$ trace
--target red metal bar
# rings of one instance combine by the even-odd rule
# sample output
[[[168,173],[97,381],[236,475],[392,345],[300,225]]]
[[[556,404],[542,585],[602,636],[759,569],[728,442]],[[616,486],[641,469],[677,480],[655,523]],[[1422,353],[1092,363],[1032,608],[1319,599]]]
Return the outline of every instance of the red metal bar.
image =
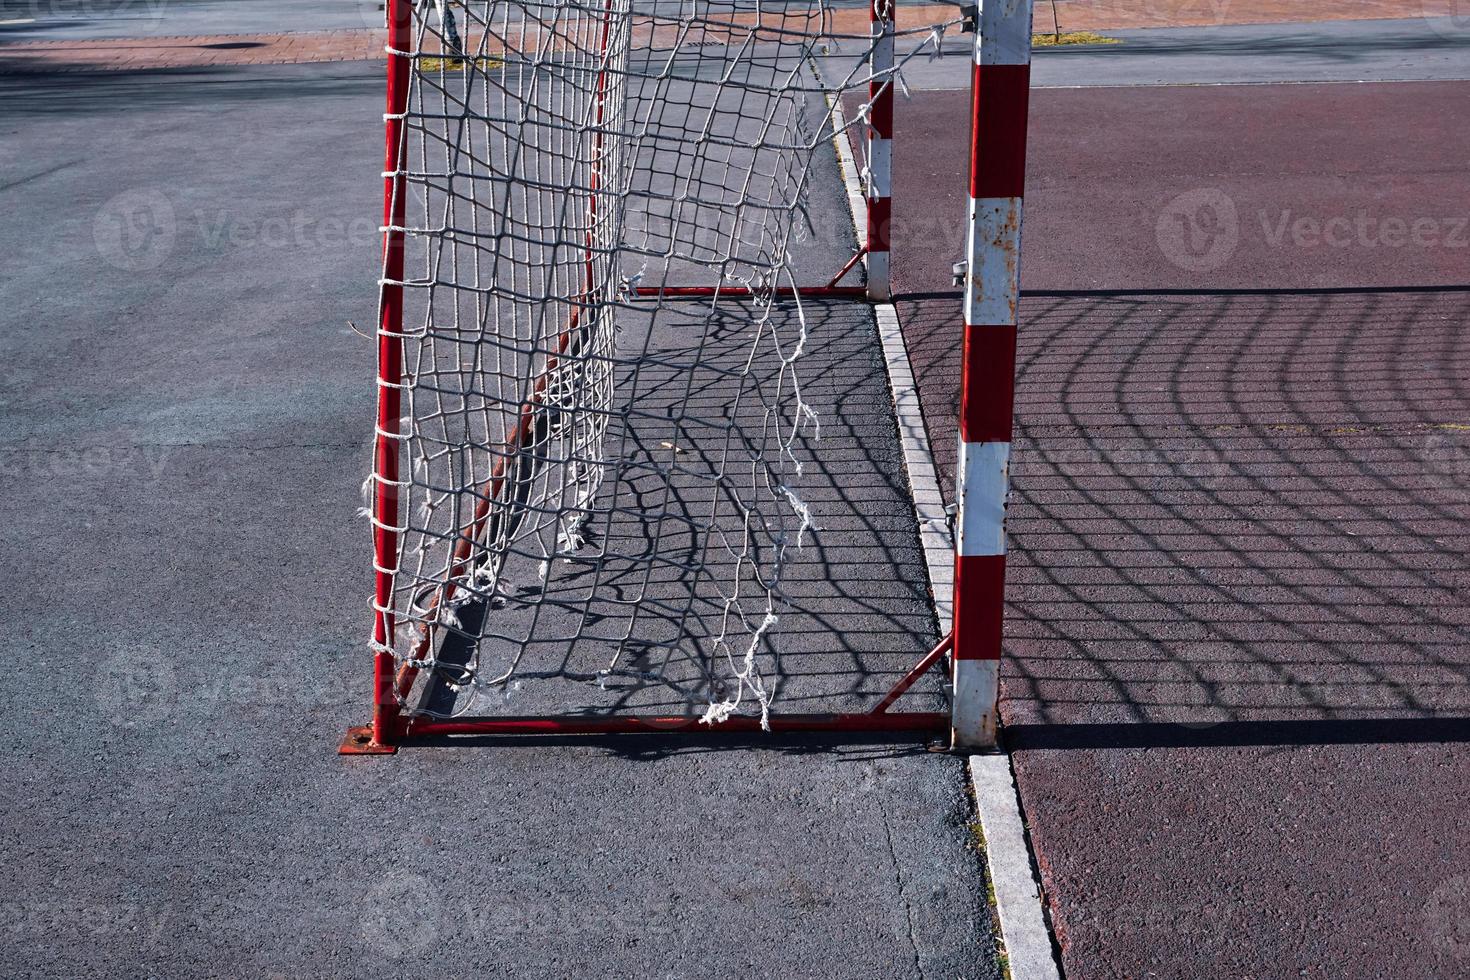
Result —
[[[906,676],[899,681],[877,706],[872,710],[871,714],[884,714],[891,705],[900,697],[927,671],[936,665],[941,658],[953,647],[953,633],[946,635]]]
[[[891,298],[890,253],[892,148],[894,107],[894,45],[895,37],[894,0],[870,0],[869,9],[872,46],[870,55],[869,112],[866,136],[866,160],[868,175],[866,198],[867,294],[877,302]]]
[[[379,322],[377,435],[375,439],[374,494],[375,621],[374,698],[371,727],[374,740],[382,744],[394,739],[398,725],[398,704],[392,690],[394,658],[387,648],[393,643],[392,588],[397,549],[399,451],[398,438],[401,403],[403,286],[404,262],[405,183],[402,171],[403,119],[409,91],[409,59],[401,53],[411,45],[411,6],[408,0],[388,0],[388,67],[385,128],[383,284],[380,296]]]
[[[835,288],[842,278],[862,260],[864,256],[868,254],[868,249],[866,245],[857,250],[844,266],[829,281],[824,288]]]
[[[581,309],[573,309],[566,328],[559,333],[556,352],[550,355],[522,410],[516,427],[508,438],[506,451],[498,456],[476,504],[469,527],[459,534],[454,548],[449,576],[430,601],[426,611],[431,613],[441,603],[452,599],[458,589],[454,579],[460,577],[489,516],[492,501],[498,500],[504,488],[509,461],[524,449],[534,430],[536,418],[550,378],[581,327]],[[587,210],[587,227],[584,258],[584,284],[580,299],[585,304],[592,294],[595,275],[595,231],[597,216],[597,195],[602,185],[603,123],[609,75],[605,66],[611,26],[612,0],[606,0],[601,36],[601,49],[605,65],[598,73],[594,145],[589,178],[590,191]],[[399,669],[396,680],[396,699],[409,695],[420,668],[406,665]],[[433,629],[426,629],[412,652],[412,660],[423,660],[433,644]]]
[[[633,291],[635,296],[698,297],[728,296],[735,298],[752,296],[752,290],[746,287],[674,286],[637,286]],[[814,298],[866,298],[866,286],[839,286],[830,284],[823,286],[797,287],[776,287],[772,291],[777,297],[788,297],[796,295]]]
[[[734,716],[722,722],[706,725],[696,716],[527,716],[477,717],[448,720],[416,720],[408,729],[407,738],[478,735],[573,735],[682,733],[688,735],[728,732],[762,732],[760,718],[752,716]],[[895,712],[890,713],[772,714],[768,719],[771,732],[903,732],[943,734],[949,727],[949,714],[940,712]]]

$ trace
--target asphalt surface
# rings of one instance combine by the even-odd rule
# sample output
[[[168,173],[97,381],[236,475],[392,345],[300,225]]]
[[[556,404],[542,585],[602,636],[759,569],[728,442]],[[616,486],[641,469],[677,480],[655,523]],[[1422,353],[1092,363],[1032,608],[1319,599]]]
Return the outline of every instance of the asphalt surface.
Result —
[[[266,33],[381,28],[384,20],[383,0],[314,0],[308,4],[293,0],[45,0],[0,0],[0,41],[69,40],[88,38],[139,38],[167,36]]]
[[[381,66],[365,64],[0,79],[0,151],[8,276],[0,286],[4,337],[3,617],[15,654],[1,726],[0,882],[8,915],[0,950],[6,975],[659,976],[998,976],[961,760],[894,743],[785,746],[636,740],[414,749],[391,758],[339,759],[335,750],[346,727],[367,717],[369,541],[356,510],[372,421],[372,345],[348,327],[372,322],[378,268]],[[849,373],[822,371],[813,392],[856,420],[831,432],[851,473],[874,476],[837,489],[868,494],[861,519],[835,536],[832,553],[867,567],[847,592],[801,596],[819,617],[856,630],[853,644],[923,644],[927,613],[917,539],[883,523],[895,497],[896,449],[871,322],[851,306],[845,320],[824,318]],[[834,177],[813,204],[838,209],[843,189]],[[850,696],[848,672],[832,671],[833,693]]]
[[[0,41],[72,40],[96,38],[141,38],[189,35],[262,34],[340,30],[376,29],[384,26],[385,0],[240,0],[0,0]],[[681,0],[639,0],[637,10],[681,9]],[[863,6],[862,0],[837,0],[828,6],[844,7]]]
[[[368,322],[376,260],[376,199],[378,68],[339,66],[0,80],[0,188],[10,209],[6,319],[5,619],[20,640],[4,734],[6,965],[9,973],[573,973],[973,974],[990,949],[959,768],[888,745],[799,753],[626,743],[404,754],[377,768],[342,769],[331,748],[367,698],[361,655],[366,540],[350,513],[363,466],[371,354],[342,321]],[[1466,775],[1470,473],[1464,172],[1467,86],[1453,82],[1068,89],[1167,82],[1193,57],[1198,81],[1404,78],[1425,63],[1435,78],[1463,78],[1460,41],[1406,22],[1368,25],[1401,42],[1376,51],[1359,36],[1273,27],[1244,47],[1229,32],[1145,32],[1118,49],[1041,53],[1032,105],[1004,717],[1067,976],[1463,976],[1470,961],[1470,835],[1460,798]],[[963,56],[913,74],[898,113],[895,274],[939,465],[951,477],[958,300],[947,280],[963,231],[964,93],[945,91]],[[153,189],[169,201],[175,245],[160,263],[123,248],[114,194]],[[143,243],[161,240],[153,196],[123,199]],[[242,31],[210,18],[165,33]]]
[[[1035,91],[1031,103],[1002,718],[1067,977],[1205,976],[1456,977],[1470,969],[1470,828],[1461,799],[1470,771],[1470,566],[1465,528],[1470,517],[1470,240],[1464,235],[1469,86],[1465,82]],[[921,92],[899,107],[895,145],[894,265],[900,309],[942,478],[952,481],[959,299],[945,276],[958,248],[963,188],[943,179],[965,155],[964,92]]]
[[[1119,43],[1034,48],[1031,77],[1033,88],[1158,85],[1200,85],[1283,82],[1470,79],[1470,19],[1445,17],[1422,17],[1409,19],[1323,22],[1308,24],[1227,25],[1209,28],[1110,30],[1104,33]],[[969,86],[969,37],[950,31],[944,41],[942,59],[914,59],[904,70],[908,89],[963,89]]]
[[[1470,284],[1470,231],[1465,228],[1464,164],[1470,141],[1460,124],[1466,85],[1454,82],[1366,85],[1155,87],[1037,91],[1030,97],[1024,290],[1180,289],[1187,290],[1435,286]],[[967,92],[949,91],[916,95],[900,105],[900,117],[916,136],[895,150],[907,154],[900,179],[921,184],[931,205],[895,211],[895,288],[910,291],[947,290],[963,237],[963,194],[949,177],[962,153],[964,133],[952,124],[966,112]]]

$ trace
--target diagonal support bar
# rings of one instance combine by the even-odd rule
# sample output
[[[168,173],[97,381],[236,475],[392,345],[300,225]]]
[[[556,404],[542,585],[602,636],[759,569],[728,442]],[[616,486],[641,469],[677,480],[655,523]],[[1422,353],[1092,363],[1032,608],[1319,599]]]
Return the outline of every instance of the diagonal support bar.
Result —
[[[937,664],[952,648],[953,634],[949,633],[903,678],[895,686],[870,713],[876,715],[886,713],[889,707],[895,702],[926,672]]]

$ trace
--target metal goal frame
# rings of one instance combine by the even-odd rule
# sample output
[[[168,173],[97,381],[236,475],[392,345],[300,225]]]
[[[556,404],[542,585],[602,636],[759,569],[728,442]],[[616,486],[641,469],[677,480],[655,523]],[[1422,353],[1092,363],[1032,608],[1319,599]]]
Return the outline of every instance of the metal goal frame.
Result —
[[[869,712],[769,715],[770,733],[877,733],[928,740],[946,739],[953,749],[983,748],[995,744],[1005,581],[1005,512],[1008,490],[1033,0],[991,0],[967,11],[973,29],[965,260],[956,268],[963,295],[962,361],[954,521],[953,622],[943,637]],[[393,561],[397,551],[399,447],[403,354],[405,180],[399,161],[410,78],[413,0],[388,0],[384,192],[383,283],[379,307],[376,435],[374,441],[374,612],[373,703],[370,724],[349,728],[339,750],[344,755],[390,754],[402,746],[463,736],[751,733],[762,731],[761,718],[738,716],[706,724],[694,716],[608,715],[472,716],[443,720],[403,714],[399,699],[413,687],[417,668],[397,665],[391,652]],[[784,288],[806,297],[886,304],[892,299],[889,273],[894,95],[895,0],[870,0],[873,76],[866,132],[865,215],[853,215],[864,231],[857,251],[825,285]],[[935,667],[946,667],[952,687],[949,712],[889,710],[918,679]],[[643,295],[686,296],[739,295],[728,287],[682,284],[636,287]],[[859,263],[865,268],[865,284],[842,284]]]

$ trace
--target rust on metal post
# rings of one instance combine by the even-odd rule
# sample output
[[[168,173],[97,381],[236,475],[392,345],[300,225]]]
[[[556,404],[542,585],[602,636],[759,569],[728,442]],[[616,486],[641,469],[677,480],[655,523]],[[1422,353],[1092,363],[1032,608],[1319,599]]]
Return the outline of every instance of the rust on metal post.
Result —
[[[355,726],[349,728],[338,750],[338,755],[376,755],[395,754],[399,748],[396,744],[386,744],[375,741],[373,737],[373,730],[371,726]]]

